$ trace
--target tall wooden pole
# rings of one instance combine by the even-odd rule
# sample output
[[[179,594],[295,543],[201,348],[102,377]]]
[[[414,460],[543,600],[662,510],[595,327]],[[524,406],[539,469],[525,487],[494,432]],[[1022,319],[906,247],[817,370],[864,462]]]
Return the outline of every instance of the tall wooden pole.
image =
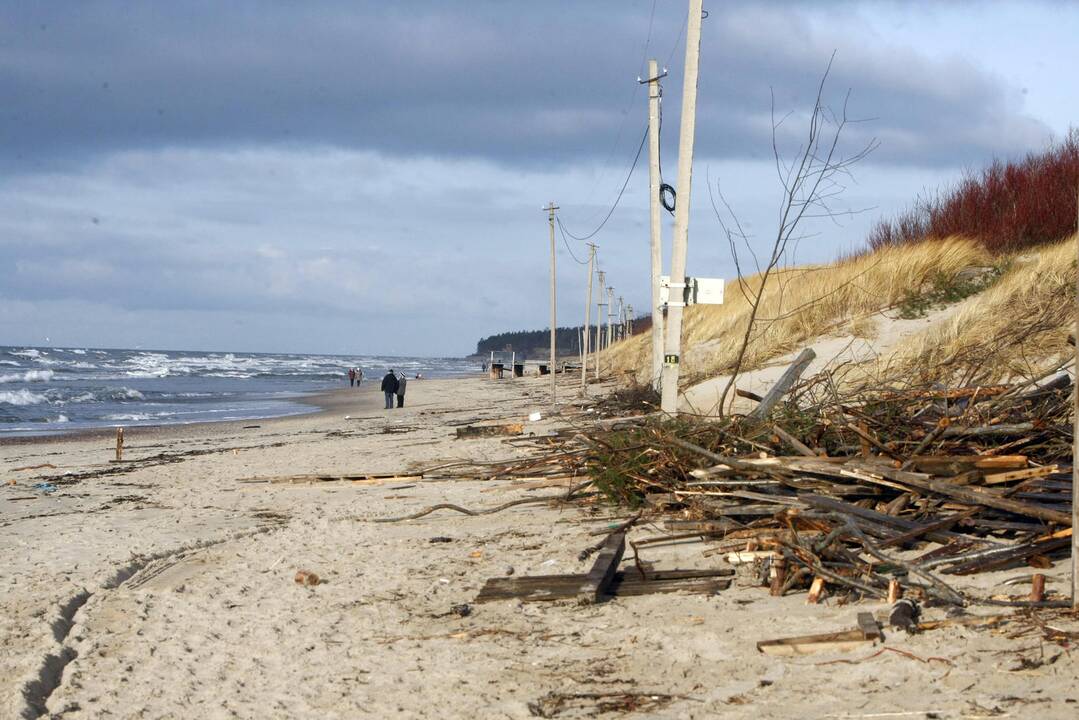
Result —
[[[657,61],[650,58],[648,66],[649,103],[650,213],[651,284],[652,328],[652,368],[651,381],[654,388],[659,391],[663,363],[664,325],[666,310],[661,307],[660,295],[661,291],[660,280],[662,273],[662,229],[660,199],[660,186],[661,182],[659,162],[660,144],[660,120],[659,107],[661,91],[659,82]]]
[[[676,205],[671,264],[664,364],[662,373],[661,404],[662,410],[672,415],[677,414],[679,367],[688,239],[693,155],[702,12],[702,0],[689,0],[689,6],[680,133],[677,190],[678,196]]]
[[[613,304],[614,298],[613,296],[614,288],[608,285],[607,290],[607,312],[606,335],[606,345],[608,349],[611,347],[613,340],[612,334],[613,330],[612,326],[613,310]]]
[[[1079,276],[1077,276],[1076,323],[1075,331],[1076,345],[1076,363],[1073,373],[1074,377],[1073,388],[1073,449],[1072,530],[1071,557],[1072,561],[1072,601],[1074,610],[1079,610],[1079,461],[1079,405]],[[1077,248],[1079,248],[1079,191],[1077,191]],[[1076,256],[1079,258],[1079,249]]]
[[[551,321],[549,372],[551,380],[551,401],[552,405],[556,403],[556,374],[555,370],[556,352],[556,294],[555,211],[559,208],[551,201],[546,209],[549,215],[550,259],[550,323]]]
[[[597,304],[596,343],[597,350],[596,357],[595,376],[598,381],[600,374],[600,351],[604,349],[602,327],[603,319],[603,310],[606,306],[604,299],[605,271],[598,271],[599,291],[599,300]]]
[[[596,248],[595,244],[589,243],[588,280],[583,333],[582,337],[583,341],[583,349],[581,373],[581,390],[582,394],[587,393],[587,377],[589,348],[591,339],[589,323],[592,303],[593,272]]]

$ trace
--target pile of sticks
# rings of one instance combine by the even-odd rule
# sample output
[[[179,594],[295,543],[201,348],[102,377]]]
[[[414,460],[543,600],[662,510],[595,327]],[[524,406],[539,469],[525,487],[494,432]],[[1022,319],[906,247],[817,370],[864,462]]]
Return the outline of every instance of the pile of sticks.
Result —
[[[1071,382],[1066,375],[1047,381],[1009,386],[911,389],[841,397],[825,376],[806,381],[766,418],[732,417],[720,421],[649,416],[615,429],[584,428],[565,442],[578,449],[575,458],[600,492],[619,504],[644,508],[655,519],[666,515],[671,536],[699,536],[717,544],[716,551],[764,561],[773,593],[826,590],[862,597],[893,598],[901,592],[927,600],[957,605],[1010,602],[970,596],[953,588],[944,578],[1020,566],[1047,567],[1054,558],[1067,555],[1071,534]],[[1054,605],[1063,601],[1034,599],[1021,604]]]

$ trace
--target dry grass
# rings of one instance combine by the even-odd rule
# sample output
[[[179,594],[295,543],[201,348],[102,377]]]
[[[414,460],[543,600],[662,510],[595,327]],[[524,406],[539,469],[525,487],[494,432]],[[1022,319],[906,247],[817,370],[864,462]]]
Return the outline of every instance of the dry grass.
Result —
[[[913,290],[927,286],[936,276],[951,276],[968,267],[993,265],[995,259],[976,243],[958,237],[888,248],[826,266],[791,268],[774,275],[767,285],[743,370],[753,369],[804,345],[807,340],[832,332],[848,321],[896,305]],[[724,306],[694,306],[687,309],[683,331],[683,372],[687,383],[730,371],[749,320],[752,296],[760,286],[759,276],[728,284]],[[618,370],[636,370],[641,381],[647,381],[650,374],[650,338],[647,334],[633,337],[609,350],[604,362],[612,362]]]
[[[945,379],[964,382],[997,382],[1019,377],[1032,377],[1057,365],[1075,351],[1067,343],[1068,334],[1073,330],[1076,281],[1076,246],[1079,236],[1013,257],[1008,270],[997,282],[946,320],[936,324],[903,345],[883,366],[885,376],[905,375],[915,381],[926,379]]]

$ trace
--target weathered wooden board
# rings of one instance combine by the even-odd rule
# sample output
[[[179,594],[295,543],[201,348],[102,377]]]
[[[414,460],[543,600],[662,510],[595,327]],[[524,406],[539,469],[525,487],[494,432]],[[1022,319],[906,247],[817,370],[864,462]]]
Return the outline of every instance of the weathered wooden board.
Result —
[[[847,651],[872,646],[876,641],[871,638],[867,639],[860,629],[844,631],[793,637],[757,642],[757,650],[763,653],[774,656],[797,656],[829,651]]]
[[[456,428],[456,434],[458,439],[468,439],[503,436],[514,436],[523,434],[524,430],[524,423],[506,423],[497,425],[472,425]]]
[[[599,552],[590,571],[585,575],[580,586],[578,596],[581,601],[588,603],[598,602],[606,593],[613,580],[625,550],[625,531],[610,534]]]
[[[616,572],[607,592],[613,595],[641,595],[656,592],[716,592],[729,586],[729,576],[734,573],[733,569],[715,569],[670,570],[650,572],[645,580],[635,570]],[[576,598],[584,576],[579,574],[521,577],[500,577],[488,579],[475,601],[482,602],[510,599],[518,599],[526,601],[543,601]]]

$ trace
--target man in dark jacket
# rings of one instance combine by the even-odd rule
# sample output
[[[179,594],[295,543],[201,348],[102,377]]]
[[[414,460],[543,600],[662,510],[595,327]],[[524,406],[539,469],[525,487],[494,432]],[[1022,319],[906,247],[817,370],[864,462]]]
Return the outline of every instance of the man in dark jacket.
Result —
[[[381,388],[385,396],[385,409],[391,409],[394,407],[394,397],[398,388],[398,379],[391,368],[383,378],[381,384]]]

